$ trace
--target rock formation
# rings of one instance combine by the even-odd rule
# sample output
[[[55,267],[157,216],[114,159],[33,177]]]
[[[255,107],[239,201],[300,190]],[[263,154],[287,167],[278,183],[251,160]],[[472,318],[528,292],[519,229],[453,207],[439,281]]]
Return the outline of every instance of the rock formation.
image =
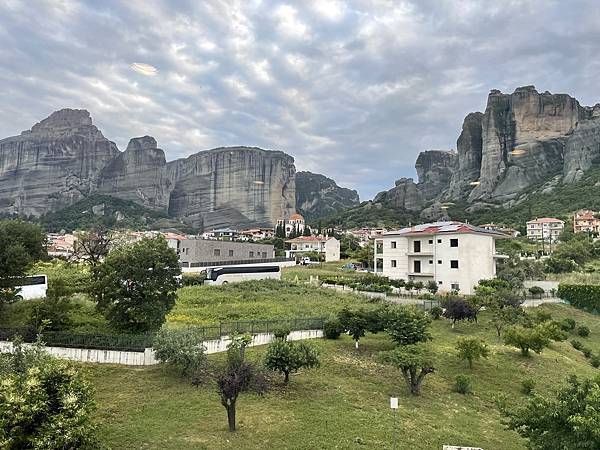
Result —
[[[402,178],[395,181],[395,187],[389,190],[378,193],[373,200],[373,203],[381,203],[394,208],[400,208],[412,210],[419,210],[425,205],[425,199],[412,178]]]
[[[106,138],[93,124],[89,113],[84,110],[63,109],[52,114],[48,117],[20,135],[0,140],[0,213],[36,216],[65,207],[83,198],[95,190],[99,175],[104,166],[119,154],[117,146]]]
[[[338,186],[335,181],[322,175],[309,172],[296,172],[296,207],[299,213],[308,221],[312,221],[318,218],[355,206],[359,204],[359,196],[357,191]]]
[[[418,176],[418,188],[425,200],[430,200],[438,197],[441,193],[447,189],[454,172],[455,172],[458,158],[456,152],[451,151],[429,150],[420,153],[415,164],[415,168]]]

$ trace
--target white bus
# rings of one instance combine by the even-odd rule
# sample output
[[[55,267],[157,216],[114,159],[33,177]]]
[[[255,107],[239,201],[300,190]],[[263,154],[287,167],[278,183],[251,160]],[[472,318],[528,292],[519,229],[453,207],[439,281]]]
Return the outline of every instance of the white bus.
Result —
[[[224,266],[226,267],[212,268],[208,268],[206,272],[206,277],[205,284],[216,285],[226,284],[232,282],[239,282],[251,280],[274,279],[281,279],[281,268],[278,266]]]
[[[27,300],[47,297],[46,296],[48,285],[48,280],[46,275],[36,275],[32,276],[27,276],[11,278],[0,280],[1,288],[18,289],[19,291],[16,297],[19,300]]]

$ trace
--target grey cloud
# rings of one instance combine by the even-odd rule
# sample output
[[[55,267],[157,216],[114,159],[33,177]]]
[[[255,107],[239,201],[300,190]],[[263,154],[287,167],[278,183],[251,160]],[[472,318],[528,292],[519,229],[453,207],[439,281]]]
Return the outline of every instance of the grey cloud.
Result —
[[[531,0],[494,2],[483,0],[422,0],[386,2],[377,0],[293,2],[230,0],[203,2],[192,1],[142,0],[97,2],[90,0],[42,1],[8,0],[0,5],[0,83],[3,101],[0,110],[0,136],[14,135],[61,107],[86,107],[105,134],[123,149],[131,136],[153,134],[171,159],[221,145],[252,145],[283,150],[295,156],[298,168],[324,173],[369,198],[401,176],[414,176],[413,165],[419,150],[454,148],[464,115],[484,108],[488,91],[493,88],[511,91],[519,85],[534,84],[540,89],[573,94],[584,104],[594,104],[600,97],[597,91],[600,12],[593,0]],[[148,78],[129,69],[132,62],[144,62],[159,68],[158,76]]]

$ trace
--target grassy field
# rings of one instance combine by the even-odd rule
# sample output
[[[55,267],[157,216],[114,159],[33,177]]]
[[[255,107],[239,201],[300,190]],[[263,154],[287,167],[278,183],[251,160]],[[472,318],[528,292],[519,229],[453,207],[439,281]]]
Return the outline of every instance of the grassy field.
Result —
[[[295,281],[295,280],[302,281],[310,279],[311,276],[332,276],[359,277],[365,274],[364,273],[346,269],[342,267],[351,260],[343,260],[341,261],[302,266],[301,265],[289,267],[283,269],[282,277],[284,280]]]
[[[343,307],[371,306],[376,304],[356,295],[348,294],[309,285],[273,280],[247,282],[242,284],[230,284],[223,286],[196,286],[179,289],[177,304],[167,318],[169,325],[190,324],[204,325],[237,320],[282,319],[306,317],[327,317],[336,313]]]
[[[434,321],[432,329],[437,372],[427,377],[420,397],[409,397],[398,370],[377,363],[374,354],[393,347],[385,334],[369,335],[361,341],[361,348],[357,353],[348,335],[336,341],[320,340],[315,342],[322,354],[322,367],[292,376],[289,386],[284,386],[279,377],[265,398],[245,394],[238,402],[238,433],[227,432],[225,411],[212,387],[194,388],[185,381],[159,367],[137,368],[102,366],[84,366],[96,386],[97,416],[102,440],[111,448],[186,449],[240,449],[391,448],[394,426],[398,434],[398,449],[441,449],[442,444],[479,446],[486,449],[525,449],[525,443],[517,434],[504,429],[493,399],[503,392],[515,405],[526,398],[520,391],[520,380],[530,377],[536,380],[536,391],[547,394],[562,383],[568,374],[591,376],[598,373],[579,351],[574,350],[568,342],[554,343],[540,355],[524,358],[517,350],[499,344],[484,312],[479,324],[460,324],[453,330],[446,320]],[[596,352],[600,351],[600,318],[563,305],[542,306],[557,319],[570,317],[592,329],[590,338],[575,337]],[[489,359],[476,362],[472,372],[455,355],[454,344],[463,335],[479,336],[490,344],[492,353]],[[451,391],[454,377],[461,373],[473,375],[473,394],[464,396]],[[391,394],[400,396],[400,408],[395,418],[389,410],[389,398]],[[261,347],[248,350],[249,358],[260,360],[265,349]]]

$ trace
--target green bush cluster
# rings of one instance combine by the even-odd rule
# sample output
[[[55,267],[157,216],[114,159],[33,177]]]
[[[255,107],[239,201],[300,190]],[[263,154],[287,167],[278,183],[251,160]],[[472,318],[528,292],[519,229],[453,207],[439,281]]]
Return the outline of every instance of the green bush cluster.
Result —
[[[388,277],[381,277],[373,275],[367,275],[360,277],[337,277],[333,276],[327,277],[322,277],[321,281],[326,284],[330,284],[347,287],[361,291],[387,293],[393,292]]]
[[[568,284],[564,284],[560,283],[558,290],[558,296],[572,305],[578,308],[593,312],[600,312],[600,285]]]
[[[472,392],[471,379],[468,375],[458,374],[455,379],[454,389],[456,393],[463,394],[468,394]]]

